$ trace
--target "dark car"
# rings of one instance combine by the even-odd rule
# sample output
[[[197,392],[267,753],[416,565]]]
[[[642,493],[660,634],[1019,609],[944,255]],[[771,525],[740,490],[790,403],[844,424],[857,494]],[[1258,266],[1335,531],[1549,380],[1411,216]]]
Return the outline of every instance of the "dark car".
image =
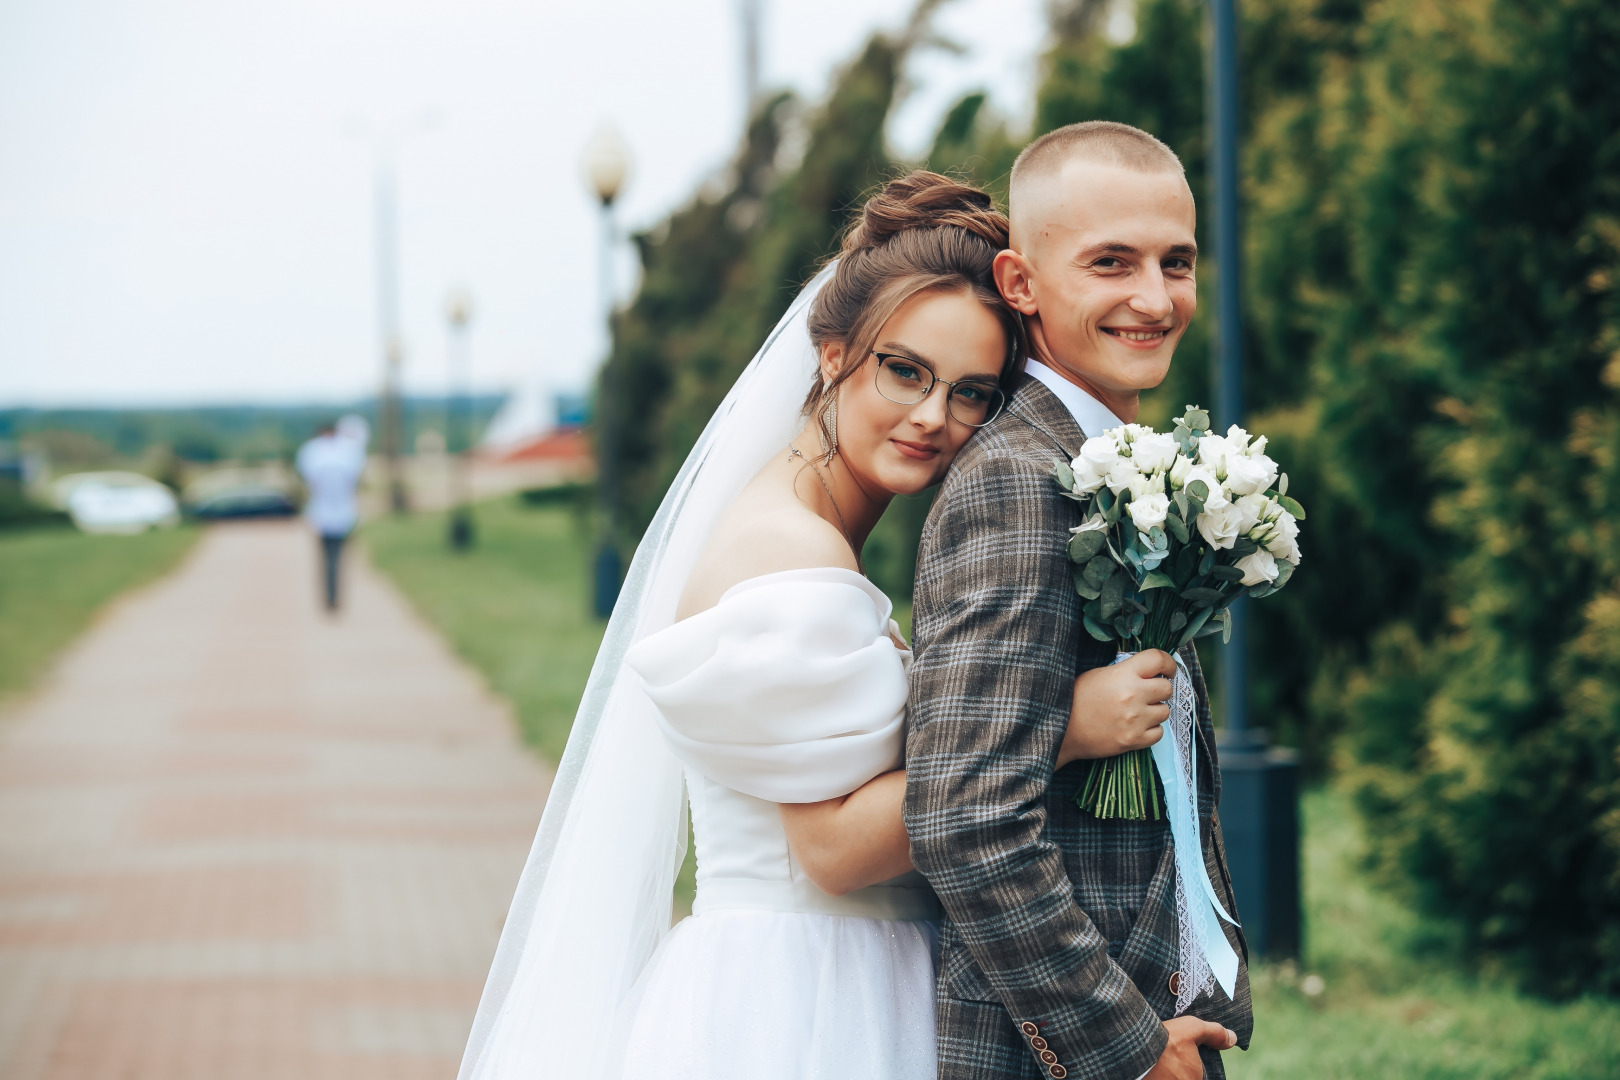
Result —
[[[293,516],[299,511],[287,493],[270,485],[258,484],[239,484],[214,492],[188,505],[188,515],[199,520],[218,520]]]

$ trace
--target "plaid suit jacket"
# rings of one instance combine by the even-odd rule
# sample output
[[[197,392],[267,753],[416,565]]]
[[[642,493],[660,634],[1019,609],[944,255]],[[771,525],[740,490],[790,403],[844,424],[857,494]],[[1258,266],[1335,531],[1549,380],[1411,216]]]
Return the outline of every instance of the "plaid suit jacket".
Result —
[[[1168,1039],[1160,1021],[1175,1012],[1170,979],[1179,966],[1173,859],[1167,821],[1101,821],[1073,805],[1086,763],[1054,771],[1078,673],[1112,662],[1114,650],[1085,633],[1066,551],[1070,528],[1082,521],[1078,504],[1061,496],[1051,474],[1053,460],[1074,457],[1085,437],[1064,405],[1039,381],[1026,377],[1005,410],[965,446],[944,481],[922,534],[915,589],[905,812],[913,861],[932,883],[943,905],[936,1013],[940,1080],[1136,1080],[1156,1062]],[[1218,819],[1219,776],[1205,684],[1193,649],[1184,650],[1196,686],[1200,811],[1206,865],[1225,906],[1237,917]],[[1194,1004],[1191,1014],[1233,1028],[1246,1048],[1252,1027],[1245,945],[1239,930],[1225,928],[1242,961],[1233,1001],[1217,988]],[[1204,1051],[1206,1075],[1223,1077],[1218,1052]]]

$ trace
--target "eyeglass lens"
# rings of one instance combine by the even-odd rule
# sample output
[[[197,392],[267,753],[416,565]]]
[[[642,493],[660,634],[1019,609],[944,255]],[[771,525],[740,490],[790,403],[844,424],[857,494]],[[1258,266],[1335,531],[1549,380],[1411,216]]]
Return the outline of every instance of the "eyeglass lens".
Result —
[[[929,369],[904,357],[890,354],[878,354],[878,365],[876,374],[877,388],[885,398],[898,404],[913,405],[922,401],[933,388],[936,378]],[[951,387],[948,394],[947,407],[952,417],[967,426],[983,426],[999,412],[1005,396],[999,387],[970,382]]]

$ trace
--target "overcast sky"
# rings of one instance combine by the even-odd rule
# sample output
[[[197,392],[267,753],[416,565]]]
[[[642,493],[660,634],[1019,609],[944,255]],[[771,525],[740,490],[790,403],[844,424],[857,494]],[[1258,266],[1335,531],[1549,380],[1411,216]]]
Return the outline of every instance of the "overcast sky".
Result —
[[[650,224],[685,198],[731,154],[743,118],[736,0],[21,0],[0,0],[0,404],[119,404],[339,400],[374,392],[379,370],[372,236],[373,150],[354,130],[403,128],[428,109],[440,122],[403,138],[399,154],[403,318],[408,388],[437,393],[445,382],[444,295],[459,284],[474,297],[473,352],[479,386],[506,389],[527,378],[556,389],[583,387],[603,345],[597,318],[593,205],[580,176],[579,153],[604,120],[620,128],[636,162],[622,208],[626,229]],[[985,86],[1003,112],[1026,116],[1044,24],[1042,0],[952,0],[937,25],[970,49],[963,57],[928,52],[910,70],[916,86],[890,131],[899,152],[920,151],[945,107],[965,90]],[[912,0],[764,0],[764,81],[820,98],[833,65],[849,57],[875,28],[900,25]]]

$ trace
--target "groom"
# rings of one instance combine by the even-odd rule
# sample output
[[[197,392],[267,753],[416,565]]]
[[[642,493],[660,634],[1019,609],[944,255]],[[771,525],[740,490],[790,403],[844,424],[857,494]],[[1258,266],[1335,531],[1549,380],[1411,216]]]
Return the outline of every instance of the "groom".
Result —
[[[1022,151],[1011,174],[1011,248],[996,261],[997,280],[1004,297],[1027,317],[1032,351],[1025,379],[1006,408],[963,449],[942,485],[922,534],[915,591],[905,814],[914,863],[931,881],[943,905],[937,992],[938,1075],[943,1080],[1187,1080],[1224,1076],[1218,1051],[1247,1043],[1252,1024],[1246,963],[1240,965],[1234,1002],[1217,986],[1198,996],[1187,1015],[1172,1019],[1180,983],[1174,861],[1167,821],[1098,820],[1074,805],[1085,763],[1054,771],[1077,676],[1091,670],[1088,686],[1139,675],[1109,666],[1115,650],[1086,634],[1064,547],[1081,516],[1078,504],[1059,495],[1051,465],[1076,456],[1084,439],[1137,418],[1139,392],[1160,384],[1196,308],[1194,205],[1177,156],[1153,136],[1120,123],[1090,122],[1052,131]],[[1184,651],[1197,690],[1197,778],[1203,858],[1222,904],[1237,916],[1216,809],[1219,782],[1207,695],[1195,653]],[[1241,958],[1248,955],[1239,930],[1223,927]]]

